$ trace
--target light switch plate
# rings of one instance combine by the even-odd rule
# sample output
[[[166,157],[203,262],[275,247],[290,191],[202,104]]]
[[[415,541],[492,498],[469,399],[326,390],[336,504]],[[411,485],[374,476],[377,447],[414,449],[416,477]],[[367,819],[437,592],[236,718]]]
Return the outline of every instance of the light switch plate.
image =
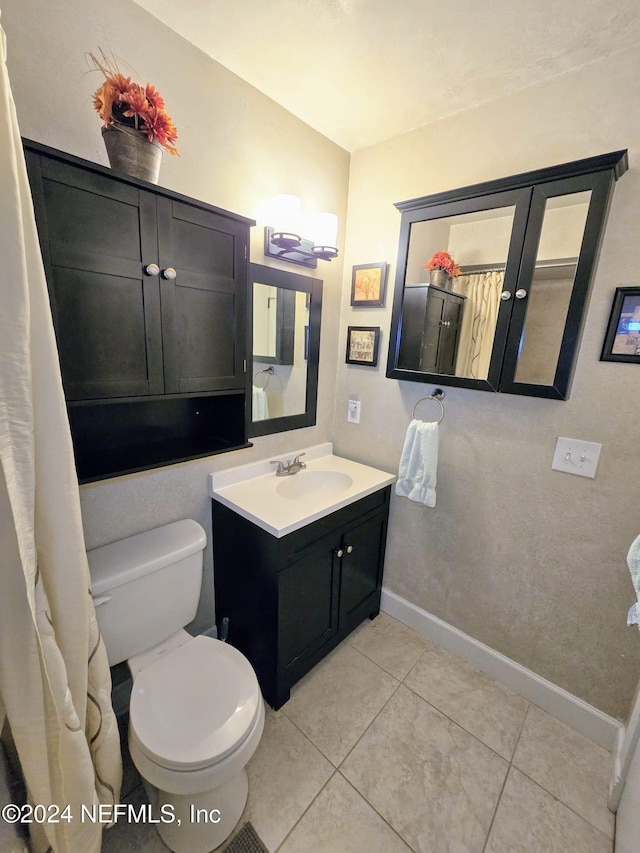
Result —
[[[594,479],[602,445],[597,443],[562,437],[558,437],[552,463],[552,469]]]
[[[361,405],[360,401],[353,400],[349,400],[348,407],[348,414],[347,421],[353,423],[360,423],[360,409]]]

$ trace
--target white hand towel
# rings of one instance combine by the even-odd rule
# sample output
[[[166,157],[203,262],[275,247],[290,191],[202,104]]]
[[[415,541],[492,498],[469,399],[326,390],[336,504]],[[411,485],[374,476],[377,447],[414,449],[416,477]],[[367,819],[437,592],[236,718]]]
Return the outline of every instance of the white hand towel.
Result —
[[[400,462],[398,478],[396,485],[396,494],[431,507],[435,507],[439,435],[439,430],[437,422],[424,422],[413,418],[408,427]]]
[[[264,389],[254,385],[252,388],[252,421],[257,421],[269,418],[268,398]]]
[[[638,605],[640,605],[640,535],[634,541],[631,546],[628,553],[627,560],[628,565],[635,591]],[[636,605],[636,617],[640,608]],[[640,622],[636,622],[640,628]],[[633,622],[628,624],[634,624]]]

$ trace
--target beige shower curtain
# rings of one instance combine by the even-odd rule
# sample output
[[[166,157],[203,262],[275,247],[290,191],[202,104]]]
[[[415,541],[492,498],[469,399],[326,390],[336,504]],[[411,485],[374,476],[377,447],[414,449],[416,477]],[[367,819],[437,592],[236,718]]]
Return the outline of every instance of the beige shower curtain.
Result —
[[[455,281],[455,291],[466,296],[464,311],[458,347],[455,376],[487,379],[493,345],[504,275],[503,271],[487,272],[460,276]]]
[[[6,64],[6,37],[0,25],[0,485],[0,726],[8,718],[31,803],[49,806],[46,822],[30,824],[33,853],[99,853],[103,826],[82,816],[82,808],[115,803],[119,797],[121,770],[118,730],[111,705],[109,668],[89,592],[90,581],[83,537],[78,488],[46,287],[18,127]],[[54,823],[55,807],[70,809]]]

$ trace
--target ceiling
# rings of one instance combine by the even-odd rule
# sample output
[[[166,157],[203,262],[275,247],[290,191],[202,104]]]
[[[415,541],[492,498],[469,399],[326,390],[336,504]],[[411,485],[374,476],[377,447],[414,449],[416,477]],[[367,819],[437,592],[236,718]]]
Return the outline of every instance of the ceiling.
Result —
[[[640,44],[640,2],[636,0],[461,0],[179,0],[135,0],[139,4],[179,34],[336,143],[352,152],[605,58]]]

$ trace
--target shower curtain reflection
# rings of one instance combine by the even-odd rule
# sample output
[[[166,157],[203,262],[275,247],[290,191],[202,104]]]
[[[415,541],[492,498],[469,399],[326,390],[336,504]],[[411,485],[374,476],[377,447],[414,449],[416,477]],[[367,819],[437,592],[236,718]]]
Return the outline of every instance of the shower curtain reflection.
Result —
[[[487,379],[493,346],[504,275],[504,271],[492,271],[488,272],[460,276],[455,279],[455,292],[467,297],[461,326],[455,372],[455,376],[483,379]]]

